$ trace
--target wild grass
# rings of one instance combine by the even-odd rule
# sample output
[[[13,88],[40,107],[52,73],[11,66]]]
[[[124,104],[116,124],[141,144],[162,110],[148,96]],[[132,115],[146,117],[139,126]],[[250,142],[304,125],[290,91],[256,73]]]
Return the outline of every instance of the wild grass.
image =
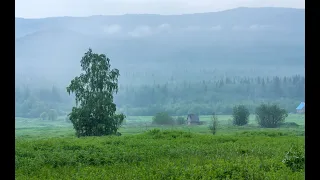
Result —
[[[45,122],[35,119],[16,119],[16,150],[15,161],[16,179],[152,179],[263,179],[304,179],[304,120],[296,115],[291,115],[287,118],[287,122],[295,122],[301,126],[295,127],[284,127],[272,129],[259,128],[252,120],[248,126],[238,127],[229,125],[228,120],[231,116],[218,116],[220,125],[216,135],[211,135],[207,124],[196,126],[159,126],[155,127],[141,122],[151,121],[151,117],[144,117],[137,120],[127,119],[126,123],[120,130],[123,136],[112,136],[76,138],[71,124],[63,121],[55,122]],[[206,117],[200,117],[200,120],[209,121],[211,116]],[[135,123],[131,121],[141,121]]]
[[[16,128],[15,133],[16,137],[40,138],[73,136],[75,132],[71,123],[64,122],[64,117],[59,117],[57,121],[45,121],[37,119],[16,118],[15,124]],[[123,135],[128,135],[142,133],[147,131],[151,129],[157,128],[163,130],[175,130],[198,133],[208,134],[210,131],[208,127],[211,120],[211,116],[200,116],[200,121],[204,121],[203,125],[190,126],[186,125],[169,125],[165,126],[157,125],[152,125],[152,116],[130,116],[126,118],[125,122],[119,130]],[[259,128],[255,120],[255,116],[251,115],[249,119],[249,124],[241,127],[233,126],[232,123],[232,116],[228,115],[218,115],[219,127],[216,134],[233,134],[238,133],[244,131],[269,131],[280,130],[284,132],[298,131],[296,132],[304,133],[304,115],[291,114],[287,117],[286,122],[295,123],[300,126],[284,126],[279,128],[269,129]]]

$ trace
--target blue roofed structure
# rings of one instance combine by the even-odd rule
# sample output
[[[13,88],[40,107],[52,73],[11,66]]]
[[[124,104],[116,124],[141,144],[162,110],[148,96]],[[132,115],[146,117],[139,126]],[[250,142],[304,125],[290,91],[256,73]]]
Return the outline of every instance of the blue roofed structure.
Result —
[[[305,102],[301,102],[297,108],[296,107],[297,113],[304,113],[305,111]]]

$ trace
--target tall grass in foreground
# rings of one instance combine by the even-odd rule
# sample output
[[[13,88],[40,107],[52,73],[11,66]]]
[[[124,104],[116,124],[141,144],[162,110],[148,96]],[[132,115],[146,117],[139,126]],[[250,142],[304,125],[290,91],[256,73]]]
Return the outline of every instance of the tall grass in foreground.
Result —
[[[162,131],[155,129],[142,134],[122,136],[94,137],[77,138],[73,137],[66,137],[42,139],[34,139],[16,138],[16,156],[15,161],[16,179],[149,179],[245,179],[304,179],[304,166],[295,165],[294,171],[290,165],[290,158],[287,154],[304,154],[304,136],[297,136],[293,134],[276,131],[269,132],[263,131],[240,132],[235,135],[226,136],[220,135],[213,136],[209,134],[205,135],[187,132],[166,130]],[[303,153],[294,153],[292,147]],[[304,163],[303,161],[295,162],[291,161],[291,163]]]

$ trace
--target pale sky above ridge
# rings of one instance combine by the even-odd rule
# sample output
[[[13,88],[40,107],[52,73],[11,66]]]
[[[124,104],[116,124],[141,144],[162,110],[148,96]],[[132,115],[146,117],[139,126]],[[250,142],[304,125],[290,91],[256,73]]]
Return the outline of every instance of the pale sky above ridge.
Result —
[[[219,11],[241,7],[277,7],[298,8],[305,9],[305,0],[89,0],[16,0],[15,11],[15,17],[32,18],[39,18],[63,16],[80,16],[105,15],[137,14],[161,14],[165,15],[172,14],[181,14],[198,13]]]

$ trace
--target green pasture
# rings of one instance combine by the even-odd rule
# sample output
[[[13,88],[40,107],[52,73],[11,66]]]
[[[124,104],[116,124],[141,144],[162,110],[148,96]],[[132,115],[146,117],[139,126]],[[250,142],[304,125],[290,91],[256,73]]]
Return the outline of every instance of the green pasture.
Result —
[[[15,123],[15,132],[16,138],[38,138],[59,137],[74,136],[74,132],[72,124],[65,121],[65,117],[60,117],[55,121],[47,121],[36,119],[16,118]],[[124,135],[136,134],[145,132],[151,129],[158,128],[164,130],[175,130],[198,133],[208,134],[210,132],[208,127],[211,121],[211,116],[200,116],[200,121],[204,121],[202,125],[170,125],[168,126],[152,125],[152,116],[128,116],[119,131]],[[273,129],[259,128],[255,120],[255,116],[251,115],[249,120],[249,124],[242,127],[232,126],[232,115],[218,115],[219,124],[217,134],[223,135],[224,134],[233,134],[245,131],[271,131],[280,130],[286,132],[297,132],[301,134],[304,130],[304,122],[305,124],[304,116],[299,114],[288,114],[290,115],[286,118],[286,122],[293,122],[299,125],[298,127],[282,127]]]
[[[217,135],[211,135],[208,127],[211,120],[211,116],[200,116],[200,120],[204,122],[203,125],[190,125],[152,126],[152,117],[140,116],[127,117],[126,121],[119,131],[124,135],[122,136],[87,137],[79,138],[75,137],[72,124],[65,121],[65,117],[61,117],[56,121],[45,121],[37,119],[16,118],[15,165],[15,176],[17,180],[33,179],[86,179],[91,180],[137,179],[141,180],[158,179],[179,179],[183,180],[188,179],[270,179],[275,180],[290,179],[297,180],[304,179],[304,162],[300,162],[304,157],[304,117],[300,115],[290,114],[285,122],[293,122],[299,125],[295,127],[283,127],[271,129],[259,128],[254,120],[254,116],[250,116],[250,123],[242,128],[231,125],[232,116],[222,115],[218,116],[219,122]],[[288,152],[292,152],[295,156],[288,156]],[[290,163],[283,163],[288,159]]]

